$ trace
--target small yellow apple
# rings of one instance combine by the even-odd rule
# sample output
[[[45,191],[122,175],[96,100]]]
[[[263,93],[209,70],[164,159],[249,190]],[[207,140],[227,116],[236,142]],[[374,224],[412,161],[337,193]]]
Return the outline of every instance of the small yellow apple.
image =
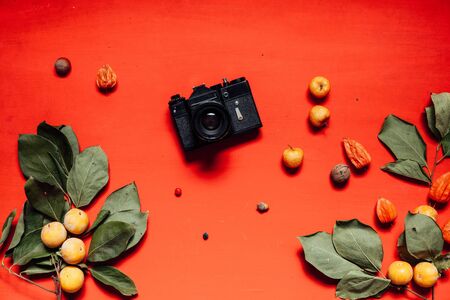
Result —
[[[282,155],[283,163],[286,167],[291,168],[298,168],[301,164],[303,160],[304,154],[303,150],[300,148],[295,148],[290,146],[284,150]]]

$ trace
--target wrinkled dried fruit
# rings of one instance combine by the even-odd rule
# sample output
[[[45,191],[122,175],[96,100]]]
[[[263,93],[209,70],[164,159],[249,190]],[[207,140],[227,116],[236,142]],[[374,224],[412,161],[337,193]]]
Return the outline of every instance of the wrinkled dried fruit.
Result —
[[[421,205],[417,207],[412,211],[413,214],[417,214],[417,213],[425,215],[431,218],[435,221],[436,221],[438,214],[436,210],[432,207],[428,205]]]
[[[380,222],[384,224],[389,223],[395,220],[397,216],[397,212],[396,208],[392,202],[390,200],[380,197],[377,202],[376,209],[377,216]]]
[[[450,219],[443,227],[442,229],[443,237],[446,243],[450,244]]]
[[[111,67],[107,64],[103,65],[99,70],[98,69],[96,82],[99,89],[104,90],[109,90],[113,88],[116,84],[117,82],[117,78],[116,74]]]
[[[263,202],[259,202],[257,205],[257,211],[261,213],[267,212],[269,209],[269,205],[267,203]]]
[[[336,164],[332,169],[330,175],[334,183],[339,185],[343,184],[347,182],[350,176],[350,169],[348,165],[344,164]]]
[[[433,200],[440,203],[447,203],[450,199],[450,172],[447,172],[434,181],[430,189],[429,193],[429,197]]]
[[[343,143],[345,150],[347,156],[356,169],[361,169],[369,165],[371,161],[371,157],[370,155],[362,145],[358,142],[354,140],[348,138],[344,138]]]

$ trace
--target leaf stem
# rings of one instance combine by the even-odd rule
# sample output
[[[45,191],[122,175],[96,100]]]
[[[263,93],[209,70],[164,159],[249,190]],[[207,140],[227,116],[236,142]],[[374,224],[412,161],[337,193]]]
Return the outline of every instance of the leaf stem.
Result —
[[[409,292],[413,294],[419,298],[423,300],[428,300],[427,298],[410,289],[408,287],[404,288]]]
[[[442,161],[445,156],[441,157],[439,160],[437,159],[438,155],[441,145],[441,143],[439,143],[436,147],[435,155],[434,160],[433,166],[431,171],[430,174],[431,181],[432,181],[435,170],[437,165]]]
[[[61,261],[58,259],[56,262],[56,255],[52,254],[51,257],[51,261],[55,269],[56,275],[57,276],[52,276],[53,281],[54,281],[57,298],[57,300],[61,300],[61,292],[60,277],[60,273]]]
[[[50,293],[56,294],[57,296],[57,292],[53,290],[47,288],[17,273],[11,270],[11,268],[6,267],[6,265],[4,263],[4,256],[1,264],[2,268],[6,269],[10,274],[15,276],[25,281],[42,289]]]

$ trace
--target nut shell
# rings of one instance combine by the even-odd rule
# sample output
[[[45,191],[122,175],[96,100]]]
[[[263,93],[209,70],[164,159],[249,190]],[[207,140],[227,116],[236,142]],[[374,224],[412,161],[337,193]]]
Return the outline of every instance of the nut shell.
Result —
[[[343,141],[344,148],[347,156],[356,169],[362,169],[366,167],[370,164],[371,160],[371,156],[363,146],[363,145],[356,141],[352,139],[346,138],[344,138]]]
[[[394,221],[396,219],[397,215],[397,211],[395,205],[389,200],[385,198],[380,197],[377,202],[376,209],[377,216],[380,222],[384,224],[390,223]]]
[[[330,174],[331,178],[335,184],[343,184],[347,182],[350,177],[350,169],[348,165],[344,164],[336,164],[332,169]]]
[[[117,83],[117,76],[116,74],[111,67],[107,64],[101,67],[97,72],[97,76],[96,83],[99,89],[104,90],[111,90]]]
[[[429,198],[439,203],[447,203],[450,199],[450,172],[448,172],[442,175],[434,181],[429,191]]]

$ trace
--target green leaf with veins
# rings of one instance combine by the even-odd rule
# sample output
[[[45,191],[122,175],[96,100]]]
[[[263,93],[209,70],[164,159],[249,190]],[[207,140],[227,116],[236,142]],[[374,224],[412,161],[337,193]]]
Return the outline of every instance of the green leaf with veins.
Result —
[[[124,211],[118,212],[108,216],[104,223],[107,223],[113,221],[120,221],[132,225],[135,230],[135,234],[133,236],[129,241],[126,249],[130,249],[134,246],[140,241],[147,229],[148,212],[141,212],[132,210],[130,211]]]
[[[65,209],[66,203],[63,192],[57,188],[53,186],[49,185],[45,183],[41,183],[31,177],[27,181],[25,184],[25,192],[27,196],[29,202],[33,207],[35,209],[46,216],[56,221],[62,222],[63,217]]]
[[[73,155],[71,146],[66,136],[59,130],[53,126],[49,125],[44,121],[38,125],[37,130],[38,135],[43,137],[47,139],[56,145],[63,159],[66,172],[68,173],[72,166],[74,157]]]
[[[432,101],[434,105],[435,115],[435,126],[440,133],[441,137],[445,137],[450,131],[450,93],[443,92],[445,93],[433,94],[431,95]]]
[[[435,125],[436,120],[435,119],[435,113],[434,106],[432,105],[430,106],[425,108],[425,112],[427,121],[428,127],[436,139],[440,140],[441,138],[440,132],[437,129]]]
[[[407,247],[406,242],[405,232],[403,231],[400,235],[397,242],[397,249],[399,257],[404,261],[406,261],[413,265],[417,264],[417,263],[421,261],[411,255],[408,251]]]
[[[439,256],[443,249],[444,241],[442,235],[442,231],[433,219],[427,216],[420,214],[414,214],[408,213],[405,219],[405,234],[407,249],[410,254],[415,258],[430,261]]]
[[[298,237],[303,247],[306,261],[308,262],[318,270],[328,277],[335,279],[342,279],[349,271],[356,270],[361,270],[358,266],[340,256],[336,251],[333,244],[332,239],[330,234],[325,232],[318,232],[311,235]]]
[[[360,299],[367,298],[378,295],[389,287],[390,283],[390,280],[375,276],[367,274],[361,271],[355,270],[357,271],[351,271],[347,274],[339,282],[336,289],[336,296],[345,299]]]
[[[86,149],[76,157],[75,162],[69,174],[67,185],[68,192],[73,202],[76,207],[82,207],[88,205],[102,188],[105,186],[109,179],[108,170],[108,161],[106,155],[100,147],[90,147]]]
[[[16,209],[14,209],[8,216],[5,221],[2,228],[2,233],[0,237],[0,248],[4,242],[5,242],[9,235],[11,230],[11,226],[14,219],[16,215]]]
[[[96,229],[93,235],[88,253],[87,261],[92,262],[103,262],[115,258],[124,252],[127,248],[128,243],[135,232],[135,230],[132,225],[118,221],[112,221],[101,225]]]
[[[72,152],[73,156],[73,160],[74,162],[75,158],[79,153],[79,143],[77,138],[71,126],[64,125],[60,125],[58,129],[65,135],[70,145]]]
[[[24,218],[25,206],[28,202],[25,202],[22,210],[15,228],[14,234],[11,241],[9,246],[6,252],[6,256],[12,254],[12,250],[18,245],[24,233],[25,229]]]
[[[332,237],[333,243],[336,250],[339,255],[361,267],[367,272],[376,273],[380,271],[383,258],[383,250],[381,240],[377,233],[369,226],[355,219],[347,221],[336,221]]]
[[[130,278],[119,270],[111,266],[94,266],[89,269],[92,277],[103,284],[113,287],[115,289],[125,296],[129,296],[136,295],[138,292],[134,283]]]
[[[133,182],[115,191],[107,197],[106,201],[101,209],[110,211],[111,214],[122,211],[133,210],[140,211],[140,201],[136,184]]]
[[[13,257],[14,265],[24,265],[29,263],[33,259],[46,257],[51,255],[50,251],[46,248],[42,242],[41,243],[40,231],[36,231],[24,237],[17,247],[13,250]]]
[[[426,157],[426,145],[418,131],[414,125],[403,120],[393,115],[389,115],[384,122],[378,137],[383,144],[386,145],[398,160],[412,160],[418,162],[421,167],[427,166]]]
[[[29,276],[36,275],[40,275],[53,273],[56,271],[55,270],[54,266],[43,266],[31,263],[19,273],[22,275],[24,274]]]
[[[387,164],[380,168],[382,170],[395,175],[399,175],[403,177],[409,178],[423,183],[430,184],[431,180],[428,175],[424,172],[423,168],[420,166],[418,162],[411,160],[398,160],[398,161]]]
[[[65,190],[65,174],[61,171],[65,168],[61,167],[64,163],[57,146],[47,139],[37,135],[26,134],[19,136],[18,147],[20,167],[23,173],[26,178],[32,177],[41,182],[56,186],[63,191]]]

